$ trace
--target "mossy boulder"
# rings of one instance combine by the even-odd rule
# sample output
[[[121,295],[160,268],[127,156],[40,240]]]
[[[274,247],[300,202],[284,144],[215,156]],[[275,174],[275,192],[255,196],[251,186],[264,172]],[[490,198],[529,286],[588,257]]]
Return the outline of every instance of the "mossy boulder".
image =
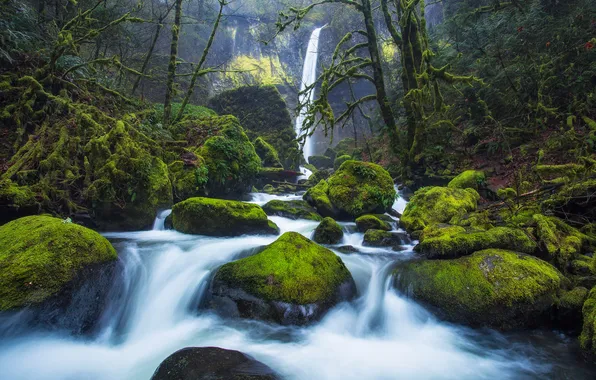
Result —
[[[209,198],[197,197],[188,199],[175,205],[172,210],[172,224],[174,229],[182,233],[212,236],[238,236],[246,234],[257,234],[274,235],[279,234],[279,228],[267,218],[266,214],[259,205],[235,201],[224,200]]]
[[[119,121],[111,131],[100,137],[91,139],[85,148],[87,155],[85,162],[87,173],[85,181],[89,183],[85,195],[91,207],[95,222],[100,230],[138,230],[147,229],[151,227],[158,210],[171,207],[173,200],[172,189],[167,166],[161,159],[148,153],[144,148],[133,139],[135,132]]]
[[[205,141],[204,145],[197,152],[204,160],[208,171],[206,189],[209,196],[237,195],[249,192],[256,180],[261,168],[261,160],[237,118],[233,116],[212,117],[212,122],[220,124],[221,131],[219,135],[211,137]]]
[[[0,225],[20,217],[37,214],[40,210],[40,204],[37,202],[35,193],[27,186],[20,186],[7,179],[0,180]]]
[[[563,186],[560,190],[556,192],[548,199],[541,204],[545,211],[551,211],[562,218],[570,218],[575,219],[583,224],[590,222],[596,222],[596,199],[587,195],[596,193],[596,179],[591,178],[581,181],[575,181]]]
[[[343,155],[353,156],[354,154],[357,150],[356,142],[354,138],[346,138],[339,141],[336,146],[332,147],[336,153],[336,157],[345,156]]]
[[[589,293],[584,303],[582,308],[583,322],[583,326],[581,334],[579,338],[580,346],[586,357],[592,361],[596,360],[596,287],[593,287]]]
[[[317,320],[338,302],[351,299],[356,293],[355,283],[350,273],[340,258],[327,249],[294,232],[288,232],[266,247],[261,252],[249,257],[226,264],[219,268],[210,286],[210,297],[207,302],[213,308],[220,313],[230,316],[267,320],[285,324],[304,324]]]
[[[317,185],[321,180],[325,180],[329,178],[331,176],[331,172],[328,170],[323,169],[325,170],[320,170],[314,171],[312,175],[308,178],[307,184],[313,186]]]
[[[486,178],[485,174],[481,171],[471,170],[467,170],[457,176],[449,182],[448,187],[453,188],[457,188],[461,189],[472,188],[478,190],[481,185],[485,182]]]
[[[150,380],[275,380],[280,378],[273,370],[264,364],[238,351],[230,350],[214,347],[187,347],[172,354],[161,363]]]
[[[568,291],[562,291],[559,297],[556,310],[556,323],[558,328],[562,328],[575,334],[580,334],[582,327],[582,308],[589,292],[588,288],[582,287],[577,287]]]
[[[336,158],[335,159],[333,164],[333,168],[336,170],[338,170],[341,165],[345,162],[353,159],[352,158],[350,155],[343,155]]]
[[[285,201],[277,200],[272,200],[262,207],[266,214],[270,216],[280,216],[295,220],[300,219],[304,219],[316,221],[321,221],[323,218],[318,214],[314,208],[309,205],[306,201],[300,200]]]
[[[107,239],[92,230],[60,219],[47,216],[28,216],[8,223],[0,227],[0,296],[0,312],[19,311],[19,321],[23,323],[32,322],[36,327],[47,326],[52,329],[67,329],[75,333],[88,332],[95,326],[108,302],[108,290],[114,279],[118,255]]]
[[[309,164],[313,165],[313,166],[319,170],[324,169],[333,168],[333,161],[331,158],[324,156],[309,156],[308,159]]]
[[[398,267],[395,272],[395,284],[397,288],[436,311],[439,316],[453,322],[474,326],[483,326],[505,330],[523,327],[534,327],[550,319],[557,300],[557,293],[560,289],[562,276],[553,266],[535,257],[516,252],[496,249],[490,249],[477,252],[471,255],[451,260],[429,260],[414,262],[409,262]]]
[[[364,215],[356,219],[357,229],[361,232],[365,232],[371,229],[388,231],[392,231],[392,226],[386,220],[382,220],[378,217],[374,215]]]
[[[401,225],[410,232],[424,229],[428,226],[437,223],[448,223],[452,218],[457,217],[476,210],[478,201],[480,198],[479,194],[473,189],[464,189],[444,187],[425,187],[418,190],[410,200],[400,220]]]
[[[396,250],[401,250],[402,245],[409,244],[410,240],[405,233],[393,232],[389,232],[384,230],[368,229],[364,235],[363,245],[373,247],[390,247]]]
[[[313,240],[320,244],[338,244],[342,239],[344,234],[341,226],[333,219],[327,216],[317,227],[314,232]]]
[[[308,190],[304,196],[305,200],[315,207],[321,215],[345,219],[356,218],[363,215],[373,213],[384,213],[390,209],[396,197],[396,192],[393,186],[393,182],[388,172],[378,165],[371,163],[350,160],[343,163],[339,169],[326,181],[322,181],[314,187]]]
[[[283,167],[290,170],[298,170],[301,157],[291,116],[287,106],[281,95],[275,86],[246,86],[223,92],[209,100],[209,106],[221,115],[234,115],[242,122],[248,136],[253,141],[259,137],[276,149]]]
[[[182,201],[192,197],[204,195],[205,191],[205,187],[208,181],[208,169],[203,158],[194,154],[189,152],[185,157],[192,157],[183,161],[179,160],[175,161],[168,165],[169,174],[173,189],[174,201]]]
[[[255,150],[257,154],[261,159],[261,163],[263,167],[284,168],[279,158],[278,152],[273,146],[268,143],[262,138],[258,137],[253,143]]]
[[[449,225],[432,225],[423,230],[420,238],[420,242],[415,248],[416,251],[430,259],[438,259],[455,258],[471,254],[474,252],[490,248],[506,249],[528,254],[534,254],[537,249],[537,245],[528,235],[524,230],[506,227],[496,227],[485,231]]]

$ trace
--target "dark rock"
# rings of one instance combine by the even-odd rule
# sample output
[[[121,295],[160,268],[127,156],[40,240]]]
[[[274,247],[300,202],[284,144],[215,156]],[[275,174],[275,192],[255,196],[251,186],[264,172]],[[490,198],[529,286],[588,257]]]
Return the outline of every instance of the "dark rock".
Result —
[[[315,166],[318,170],[323,169],[333,168],[333,161],[331,158],[324,156],[310,156],[309,158],[308,156],[308,161],[311,165]]]

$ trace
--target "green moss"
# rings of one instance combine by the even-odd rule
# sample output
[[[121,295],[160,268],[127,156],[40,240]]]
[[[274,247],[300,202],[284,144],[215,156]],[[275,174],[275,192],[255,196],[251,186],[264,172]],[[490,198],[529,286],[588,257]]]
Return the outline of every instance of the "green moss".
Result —
[[[472,170],[467,170],[462,173],[449,182],[448,187],[453,188],[458,188],[462,189],[471,188],[478,190],[479,187],[486,179],[484,172],[480,171]]]
[[[286,201],[276,200],[272,200],[262,207],[266,214],[269,215],[280,216],[296,220],[297,219],[305,219],[309,220],[320,221],[323,219],[307,202],[300,200]]]
[[[421,230],[430,225],[436,223],[445,223],[457,216],[462,216],[467,213],[475,211],[477,207],[477,203],[480,197],[474,189],[464,189],[441,187],[425,187],[418,190],[410,200],[399,222],[409,231]]]
[[[316,209],[318,213],[324,216],[331,216],[336,213],[335,209],[328,196],[328,191],[329,187],[327,181],[321,180],[318,184],[311,188],[304,194],[303,199],[306,201]]]
[[[350,160],[343,163],[339,169],[328,180],[328,196],[330,201],[339,212],[339,216],[357,217],[365,214],[374,213],[382,213],[388,210],[392,206],[397,195],[393,185],[393,181],[388,172],[378,165],[371,163]]]
[[[278,153],[275,148],[259,136],[254,142],[255,151],[261,159],[262,165],[266,167],[283,168],[279,158]]]
[[[497,227],[484,231],[471,229],[467,230],[462,227],[447,225],[432,225],[423,230],[420,240],[420,244],[416,247],[416,251],[431,259],[446,258],[454,258],[471,254],[474,252],[490,248],[494,248],[511,250],[515,250],[522,253],[531,254],[535,253],[537,246],[535,242],[522,230],[505,227]]]
[[[308,162],[319,170],[323,169],[332,168],[333,166],[333,161],[331,158],[324,156],[312,156],[308,157]]]
[[[431,260],[406,263],[396,269],[396,285],[399,289],[408,290],[412,297],[428,305],[438,308],[440,315],[449,320],[477,326],[487,326],[503,329],[534,325],[540,322],[540,317],[549,312],[556,301],[556,295],[561,283],[561,275],[554,267],[538,258],[510,251],[491,249],[477,252],[471,255],[452,260]]]
[[[173,161],[168,167],[170,178],[173,188],[173,193],[175,201],[182,201],[189,198],[204,195],[206,185],[208,181],[208,167],[206,166],[203,158],[199,156],[193,156],[197,158],[193,162]]]
[[[596,287],[590,291],[588,296],[582,307],[583,321],[583,328],[579,338],[580,346],[585,353],[592,358],[596,357],[596,333],[595,335],[596,327]]]
[[[213,236],[237,236],[245,234],[279,234],[279,228],[269,221],[264,211],[258,205],[242,202],[198,197],[188,199],[175,205],[172,210],[172,221],[174,229],[183,233]]]
[[[580,176],[586,175],[586,167],[583,165],[571,163],[572,164],[554,165],[538,165],[534,168],[538,174],[543,180],[551,181],[563,178],[566,181],[573,180]]]
[[[12,309],[39,303],[57,294],[87,266],[117,260],[117,253],[107,240],[97,233],[84,227],[47,216],[29,216],[11,222],[0,227],[0,268],[0,310]]]
[[[321,180],[327,180],[331,175],[330,171],[328,170],[317,170],[313,172],[313,173],[309,178],[307,182],[308,184],[313,186],[318,184]]]
[[[559,306],[560,308],[581,310],[585,300],[588,296],[589,290],[583,287],[576,287],[570,291],[566,291],[562,292],[559,298]]]
[[[356,143],[355,139],[351,138],[346,138],[341,140],[340,140],[335,147],[333,147],[337,157],[344,156],[344,155],[353,156],[355,151],[357,150]]]
[[[266,247],[262,252],[250,257],[226,264],[217,271],[215,281],[221,281],[233,287],[238,287],[257,297],[270,301],[278,301],[295,304],[303,305],[330,301],[341,284],[351,280],[351,276],[341,259],[327,249],[316,244],[296,232],[288,232],[283,235],[275,242]]]
[[[568,264],[578,255],[582,253],[583,247],[587,247],[590,241],[589,237],[576,229],[568,225],[558,218],[535,214],[533,217],[536,227],[536,234],[542,249],[546,252],[548,259],[553,261],[559,268],[567,268]]]
[[[376,216],[372,215],[365,215],[356,219],[357,229],[361,232],[365,232],[371,229],[388,231],[392,230],[391,225],[387,222],[380,219]]]
[[[341,155],[343,156],[339,156],[334,160],[333,167],[336,170],[338,170],[341,165],[345,162],[353,159],[352,158],[350,155]]]
[[[9,221],[18,217],[22,216],[35,214],[39,212],[40,206],[36,199],[36,195],[29,186],[19,186],[8,179],[0,180],[0,225],[5,222]]]
[[[338,244],[343,237],[343,231],[340,225],[333,219],[327,216],[317,227],[314,232],[314,236],[313,240],[320,244]]]
[[[363,245],[367,246],[378,247],[393,247],[397,248],[402,244],[401,235],[399,234],[386,231],[382,230],[368,229],[364,235]]]
[[[484,211],[485,212],[473,212],[468,214],[462,215],[460,214],[453,217],[449,222],[450,224],[467,227],[471,227],[475,229],[486,230],[494,227],[494,222],[491,218],[488,212]]]

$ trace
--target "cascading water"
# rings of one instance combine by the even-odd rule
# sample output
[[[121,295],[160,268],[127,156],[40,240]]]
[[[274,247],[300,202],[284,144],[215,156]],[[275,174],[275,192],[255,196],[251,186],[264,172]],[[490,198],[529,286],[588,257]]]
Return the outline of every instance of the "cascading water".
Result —
[[[314,30],[311,35],[306,52],[305,57],[300,91],[299,102],[303,105],[310,103],[314,100],[315,93],[314,89],[305,92],[307,88],[313,84],[316,80],[317,71],[318,51],[320,33],[324,27],[321,27]],[[306,136],[303,145],[303,153],[305,160],[314,154],[314,142],[312,136]],[[304,135],[303,126],[306,116],[306,108],[303,108],[296,119],[295,131],[297,136]]]
[[[211,274],[221,265],[250,253],[251,249],[271,243],[276,237],[264,236],[245,236],[233,238],[217,238],[187,235],[160,229],[167,212],[159,215],[154,231],[105,234],[115,244],[124,267],[123,279],[113,285],[114,299],[105,311],[99,333],[93,338],[78,338],[59,331],[50,333],[31,330],[0,329],[0,378],[14,380],[36,379],[41,380],[83,379],[102,380],[148,380],[161,361],[179,349],[190,346],[214,346],[242,351],[265,363],[287,379],[504,379],[553,378],[560,372],[562,378],[593,378],[594,373],[580,367],[568,352],[564,338],[542,332],[504,336],[495,332],[474,330],[438,321],[422,307],[395,292],[391,286],[394,263],[413,258],[412,245],[404,253],[362,246],[362,234],[355,232],[354,223],[344,223],[346,233],[343,244],[353,245],[360,253],[344,255],[336,251],[353,275],[360,296],[352,302],[337,305],[318,323],[308,327],[278,326],[256,321],[223,319],[197,307],[199,298],[207,286]],[[271,217],[283,232],[296,231],[310,238],[318,222]],[[253,202],[262,203],[274,198],[285,199],[289,197],[254,194]]]

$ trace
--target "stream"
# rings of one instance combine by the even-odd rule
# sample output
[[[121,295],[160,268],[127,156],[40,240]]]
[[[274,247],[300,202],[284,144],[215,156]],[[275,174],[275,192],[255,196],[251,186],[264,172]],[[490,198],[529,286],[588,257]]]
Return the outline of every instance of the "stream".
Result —
[[[355,232],[355,223],[343,223],[346,233],[343,244],[355,246],[361,253],[343,254],[336,251],[348,267],[356,282],[359,296],[352,302],[337,305],[318,323],[305,327],[279,326],[256,321],[223,319],[207,311],[198,309],[198,304],[211,276],[220,265],[250,254],[253,249],[274,242],[275,236],[245,236],[234,238],[217,238],[187,235],[163,229],[164,212],[158,215],[153,231],[104,234],[117,248],[125,269],[124,281],[113,285],[111,306],[105,311],[99,334],[91,338],[75,338],[59,332],[13,331],[0,337],[0,378],[8,380],[31,379],[106,379],[149,379],[161,361],[177,350],[189,346],[214,346],[242,351],[265,363],[288,379],[538,379],[593,379],[595,374],[581,363],[575,350],[575,339],[550,331],[536,331],[502,334],[489,330],[475,330],[439,321],[421,306],[395,292],[390,285],[392,268],[401,260],[411,260],[413,245],[402,253],[361,246],[363,234]],[[318,222],[271,217],[283,232],[294,231],[310,237]],[[301,197],[252,194],[252,203],[263,204],[272,199],[297,199]],[[400,198],[393,207],[402,211],[406,203]]]

